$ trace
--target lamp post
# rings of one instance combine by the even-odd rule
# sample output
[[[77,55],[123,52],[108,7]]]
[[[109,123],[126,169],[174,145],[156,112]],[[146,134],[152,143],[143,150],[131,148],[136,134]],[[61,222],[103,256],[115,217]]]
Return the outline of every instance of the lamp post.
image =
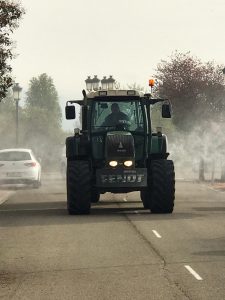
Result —
[[[18,130],[19,128],[18,124],[19,126],[18,117],[19,107],[19,103],[20,97],[19,99],[20,93],[22,90],[22,89],[19,85],[19,83],[15,83],[15,84],[12,89],[13,91],[13,97],[16,103],[16,146],[18,146],[18,132],[19,134]]]

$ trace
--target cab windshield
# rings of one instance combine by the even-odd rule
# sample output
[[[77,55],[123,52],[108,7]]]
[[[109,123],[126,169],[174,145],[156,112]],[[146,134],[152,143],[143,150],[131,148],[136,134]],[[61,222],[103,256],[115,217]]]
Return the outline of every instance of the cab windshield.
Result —
[[[142,107],[140,101],[117,101],[113,102],[113,101],[108,102],[104,101],[94,101],[92,111],[92,121],[91,123],[92,131],[95,132],[113,130],[118,130],[137,131],[142,132],[144,131],[143,114]]]

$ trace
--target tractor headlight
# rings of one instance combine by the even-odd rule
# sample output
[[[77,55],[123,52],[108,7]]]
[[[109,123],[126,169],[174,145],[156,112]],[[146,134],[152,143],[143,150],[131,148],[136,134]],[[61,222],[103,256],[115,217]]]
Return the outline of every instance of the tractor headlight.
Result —
[[[110,161],[109,164],[111,167],[116,167],[118,164],[118,162],[116,161]]]
[[[133,164],[134,163],[130,160],[124,162],[124,166],[129,167],[131,167]]]

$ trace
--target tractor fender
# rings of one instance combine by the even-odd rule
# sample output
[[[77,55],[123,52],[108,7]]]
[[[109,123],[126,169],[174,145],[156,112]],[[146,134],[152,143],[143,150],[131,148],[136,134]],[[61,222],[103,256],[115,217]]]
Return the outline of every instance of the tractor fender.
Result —
[[[169,154],[167,152],[167,144],[168,146],[167,136],[164,134],[157,134],[153,133],[151,137],[151,141],[150,156],[154,157],[163,158],[167,158]]]
[[[80,135],[71,136],[66,138],[66,156],[68,160],[72,160],[81,159],[89,156],[90,154],[90,144],[86,136]]]

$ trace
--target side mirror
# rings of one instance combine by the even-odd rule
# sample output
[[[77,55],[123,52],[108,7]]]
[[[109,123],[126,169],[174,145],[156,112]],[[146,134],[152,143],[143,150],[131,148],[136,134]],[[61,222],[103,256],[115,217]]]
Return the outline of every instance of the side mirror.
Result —
[[[162,117],[165,118],[171,118],[171,105],[169,104],[163,104],[162,107]]]
[[[76,115],[75,110],[75,106],[73,105],[69,105],[65,107],[65,111],[66,119],[70,120],[71,119],[75,119]]]

